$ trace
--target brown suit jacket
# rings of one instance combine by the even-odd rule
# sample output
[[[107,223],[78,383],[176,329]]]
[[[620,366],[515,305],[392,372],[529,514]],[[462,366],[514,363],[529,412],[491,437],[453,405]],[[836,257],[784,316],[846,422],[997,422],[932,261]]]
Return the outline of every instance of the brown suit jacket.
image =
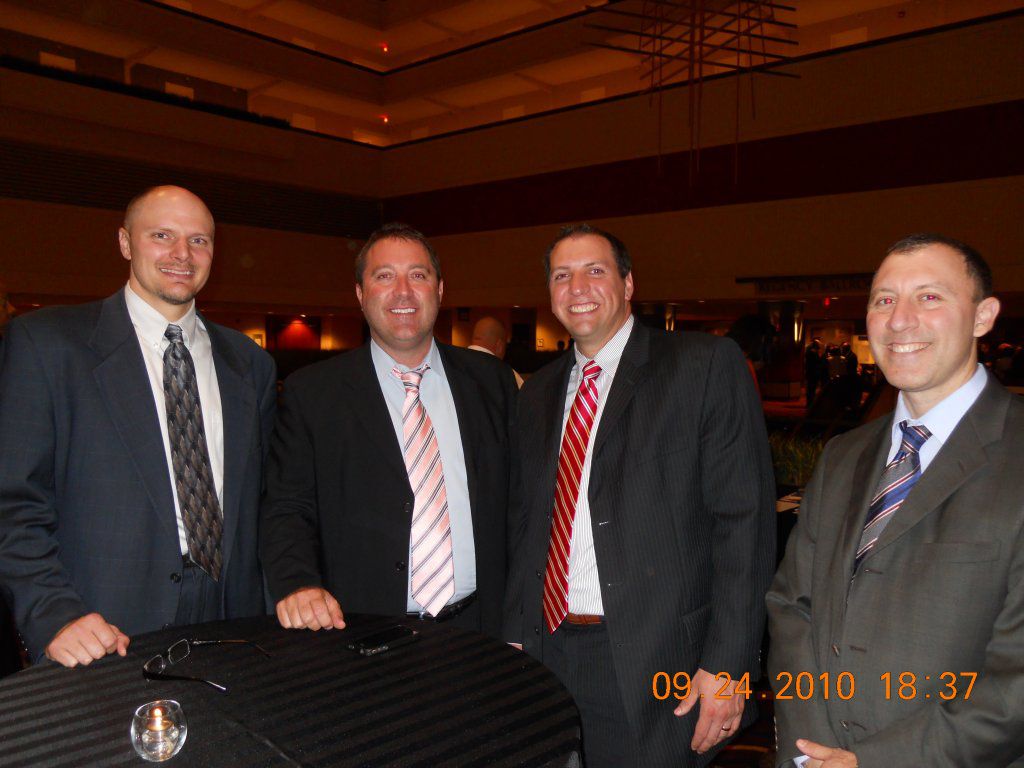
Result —
[[[852,579],[855,552],[870,500],[890,447],[891,414],[829,442],[807,490],[784,560],[767,597],[771,638],[769,669],[778,696],[789,676],[809,671],[815,685],[809,698],[806,675],[802,701],[793,684],[776,703],[780,766],[799,754],[794,740],[804,738],[854,751],[862,768],[944,768],[1024,766],[1024,483],[1020,483],[1024,445],[1024,403],[991,380],[938,453]],[[914,686],[900,689],[900,673],[912,673]],[[835,684],[840,673],[847,672],[841,698]],[[829,695],[826,700],[822,674],[829,673]],[[968,699],[966,694],[971,675],[978,674]]]

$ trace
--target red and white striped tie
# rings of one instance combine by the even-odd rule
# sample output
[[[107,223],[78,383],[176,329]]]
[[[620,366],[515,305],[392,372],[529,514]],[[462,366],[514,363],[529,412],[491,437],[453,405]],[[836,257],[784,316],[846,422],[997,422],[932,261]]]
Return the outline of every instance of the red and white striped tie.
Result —
[[[403,373],[394,367],[393,372],[404,384],[406,395],[403,407],[403,448],[404,458],[415,501],[411,526],[411,578],[412,598],[429,613],[436,616],[454,595],[455,588],[450,523],[444,477],[441,457],[432,423],[420,399],[420,382],[429,365],[425,363],[418,368]]]
[[[551,634],[555,631],[568,613],[568,567],[573,524],[580,487],[580,481],[591,430],[598,405],[598,395],[596,380],[602,370],[593,360],[584,365],[582,380],[575,396],[566,425],[560,451],[551,534],[545,578],[543,599],[545,620]]]

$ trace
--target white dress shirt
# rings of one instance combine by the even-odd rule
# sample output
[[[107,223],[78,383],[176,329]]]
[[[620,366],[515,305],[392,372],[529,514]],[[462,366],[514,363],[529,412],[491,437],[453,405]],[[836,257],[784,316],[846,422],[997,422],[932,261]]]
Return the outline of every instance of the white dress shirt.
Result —
[[[440,452],[449,512],[455,580],[455,591],[449,603],[455,602],[468,596],[476,590],[476,570],[473,525],[469,497],[467,473],[459,423],[451,390],[436,343],[432,340],[430,349],[424,360],[431,367],[422,378],[420,385],[420,399],[432,423]],[[396,362],[372,339],[370,349],[375,371],[391,417],[396,439],[401,450],[404,443],[402,415],[405,398],[405,385],[391,372],[397,367],[402,373],[411,369]],[[412,598],[410,567],[407,579],[407,611],[419,612],[423,607]],[[411,540],[409,560],[411,563]]]
[[[634,320],[631,314],[618,331],[593,358],[601,369],[596,381],[598,403],[587,446],[581,474],[570,548],[568,571],[568,612],[580,614],[604,615],[600,581],[595,552],[588,494],[594,446],[606,401],[625,346],[633,327]],[[562,437],[581,381],[583,367],[590,361],[579,350],[578,346],[573,349],[577,361],[570,375],[563,416]]]
[[[197,315],[194,300],[185,315],[172,323],[182,329],[184,343],[192,358],[196,372],[201,411],[213,478],[219,502],[223,504],[224,447],[222,404],[212,354],[212,347],[209,335],[204,325]],[[164,353],[170,343],[164,336],[167,326],[173,324],[126,285],[125,296],[128,312],[140,345],[156,407],[174,502],[180,549],[184,556],[189,552],[177,494],[168,430],[163,379]]]

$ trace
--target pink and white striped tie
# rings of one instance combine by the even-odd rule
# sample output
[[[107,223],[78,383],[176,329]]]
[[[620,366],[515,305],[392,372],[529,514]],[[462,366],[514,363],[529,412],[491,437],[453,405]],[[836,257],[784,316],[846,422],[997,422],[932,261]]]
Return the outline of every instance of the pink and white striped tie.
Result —
[[[420,399],[420,381],[430,365],[425,363],[416,369],[404,372],[394,368],[392,373],[404,383],[406,395],[403,407],[403,450],[406,467],[415,500],[411,528],[411,576],[412,598],[434,617],[443,609],[455,592],[450,522],[441,456],[432,423]]]

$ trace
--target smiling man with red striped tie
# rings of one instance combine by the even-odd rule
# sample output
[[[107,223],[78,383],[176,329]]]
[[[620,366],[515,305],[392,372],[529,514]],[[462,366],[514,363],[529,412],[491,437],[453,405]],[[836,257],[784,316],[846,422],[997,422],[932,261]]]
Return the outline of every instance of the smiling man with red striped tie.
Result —
[[[771,680],[777,687],[778,766],[815,768],[946,768],[1024,766],[1024,496],[1020,478],[1024,448],[1024,404],[988,374],[977,358],[976,341],[991,330],[1001,307],[992,293],[992,270],[972,247],[942,235],[918,234],[893,244],[874,276],[867,311],[867,329],[873,355],[888,382],[900,391],[895,412],[833,439],[827,445],[804,496],[798,521],[768,598]],[[801,696],[792,695],[796,677],[802,677]]]
[[[672,334],[644,327],[630,315],[634,284],[629,253],[619,238],[585,224],[564,229],[546,254],[552,310],[574,338],[573,350],[534,375],[522,388],[517,420],[521,485],[514,511],[518,542],[510,569],[504,638],[548,664],[573,695],[581,715],[584,758],[588,768],[708,765],[718,748],[754,716],[736,687],[745,674],[756,680],[763,627],[763,599],[774,564],[773,480],[762,412],[742,355],[732,341],[699,334]],[[683,702],[652,696],[652,682],[659,673],[691,680],[691,695]]]
[[[426,621],[446,621],[498,637],[505,580],[506,517],[510,467],[511,423],[517,389],[510,368],[498,359],[435,341],[433,331],[444,289],[438,257],[424,235],[405,225],[389,223],[370,236],[355,262],[356,294],[370,329],[371,340],[361,348],[305,368],[287,380],[271,447],[261,531],[261,555],[279,621],[286,628],[319,630],[345,627],[344,613],[413,614]]]

